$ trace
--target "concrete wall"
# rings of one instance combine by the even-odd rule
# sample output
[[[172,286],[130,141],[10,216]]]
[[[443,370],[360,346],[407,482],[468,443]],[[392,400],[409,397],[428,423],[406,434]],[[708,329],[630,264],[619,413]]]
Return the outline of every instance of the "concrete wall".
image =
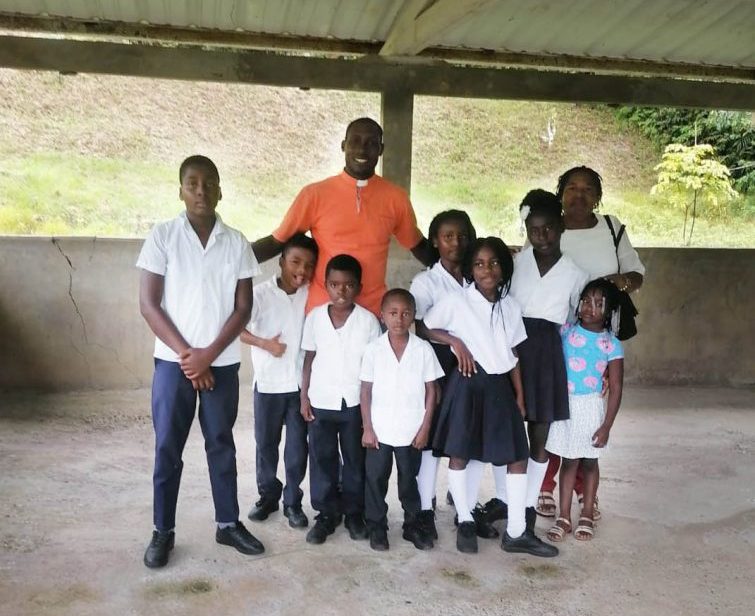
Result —
[[[137,240],[78,238],[1,237],[0,250],[0,389],[66,390],[145,387],[150,383],[153,338],[138,311],[138,273],[134,266],[142,242]],[[755,385],[755,320],[752,316],[755,296],[755,250],[645,249],[640,251],[649,272],[648,281],[637,296],[640,334],[627,344],[627,379],[634,382],[668,384]],[[401,249],[394,246],[388,272],[389,284],[406,287],[420,265]],[[244,352],[243,376],[248,381],[251,367]],[[274,261],[264,266],[266,275],[273,273]]]

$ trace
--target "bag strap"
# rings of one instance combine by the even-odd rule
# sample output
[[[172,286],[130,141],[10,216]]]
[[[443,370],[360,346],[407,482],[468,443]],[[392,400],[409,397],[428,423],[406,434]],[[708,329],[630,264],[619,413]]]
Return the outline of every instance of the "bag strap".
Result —
[[[614,228],[613,223],[609,215],[603,215],[604,218],[612,236],[616,255],[618,269],[618,273],[621,273],[621,268],[618,253],[618,247],[621,240],[624,234],[626,226],[622,224],[617,234]]]

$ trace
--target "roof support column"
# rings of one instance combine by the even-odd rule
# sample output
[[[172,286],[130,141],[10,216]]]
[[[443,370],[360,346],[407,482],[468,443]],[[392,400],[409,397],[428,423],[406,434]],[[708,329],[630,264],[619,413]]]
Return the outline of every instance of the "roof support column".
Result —
[[[392,89],[381,92],[381,118],[384,131],[384,141],[385,147],[382,164],[382,175],[410,193],[411,186],[412,144],[413,116],[413,92],[402,88]]]

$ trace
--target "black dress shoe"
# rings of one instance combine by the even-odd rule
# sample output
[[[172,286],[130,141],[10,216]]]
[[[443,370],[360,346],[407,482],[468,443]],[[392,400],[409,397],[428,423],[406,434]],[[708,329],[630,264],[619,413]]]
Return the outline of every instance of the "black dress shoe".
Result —
[[[511,538],[506,531],[504,534],[502,542],[502,549],[507,552],[518,553],[526,553],[534,556],[543,557],[554,557],[558,555],[559,551],[556,547],[546,543],[539,539],[531,530],[526,530],[521,536],[516,538]]]
[[[369,534],[370,546],[373,550],[380,551],[385,551],[389,549],[389,544],[386,529],[382,527],[375,527],[370,529]]]
[[[361,513],[357,514],[346,514],[344,524],[348,530],[351,540],[363,540],[368,538],[368,533],[363,515]]]
[[[534,536],[534,531],[537,518],[537,515],[535,507],[527,507],[525,510],[525,514],[526,530],[530,531]]]
[[[175,533],[172,531],[163,532],[155,530],[152,535],[150,543],[144,554],[144,564],[150,568],[157,568],[165,566],[169,559],[169,553],[174,547],[175,537]]]
[[[487,519],[483,508],[478,504],[471,512],[475,523],[477,536],[481,538],[490,539],[498,538],[500,534]]]
[[[263,521],[267,519],[271,513],[279,510],[279,502],[276,500],[267,499],[263,497],[256,502],[254,507],[248,512],[248,518],[253,521]]]
[[[411,524],[406,524],[404,527],[402,536],[404,540],[408,541],[414,545],[414,547],[420,550],[428,550],[433,548],[434,544],[432,538],[429,537],[418,523],[413,523]]]
[[[478,548],[476,530],[476,524],[473,522],[463,522],[458,526],[457,533],[457,550],[464,553],[478,553]]]
[[[293,528],[304,528],[308,526],[308,519],[306,515],[303,511],[301,505],[295,505],[291,506],[284,506],[284,515],[289,521],[289,526]]]
[[[264,553],[264,547],[262,543],[248,531],[240,521],[237,521],[235,527],[217,528],[216,533],[216,542],[223,545],[227,545],[233,547],[238,551],[244,554],[253,555]]]
[[[435,520],[435,515],[433,510],[422,510],[417,515],[417,522],[421,527],[425,534],[432,539],[437,540],[438,536]]]
[[[324,543],[329,535],[333,534],[337,525],[335,518],[331,516],[323,514],[318,514],[315,519],[315,524],[309,531],[306,536],[306,541],[311,544],[319,545]]]
[[[492,523],[498,520],[507,519],[508,517],[508,508],[506,503],[497,498],[492,498],[485,504],[483,508],[488,522]]]

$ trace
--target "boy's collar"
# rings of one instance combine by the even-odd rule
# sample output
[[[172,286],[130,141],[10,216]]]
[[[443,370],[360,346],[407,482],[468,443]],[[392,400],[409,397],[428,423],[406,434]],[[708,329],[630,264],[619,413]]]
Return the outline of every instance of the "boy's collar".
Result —
[[[374,178],[378,177],[377,174],[373,174],[370,178],[366,179],[357,179],[348,174],[344,169],[339,176],[349,182],[352,186],[363,188],[367,186]]]

